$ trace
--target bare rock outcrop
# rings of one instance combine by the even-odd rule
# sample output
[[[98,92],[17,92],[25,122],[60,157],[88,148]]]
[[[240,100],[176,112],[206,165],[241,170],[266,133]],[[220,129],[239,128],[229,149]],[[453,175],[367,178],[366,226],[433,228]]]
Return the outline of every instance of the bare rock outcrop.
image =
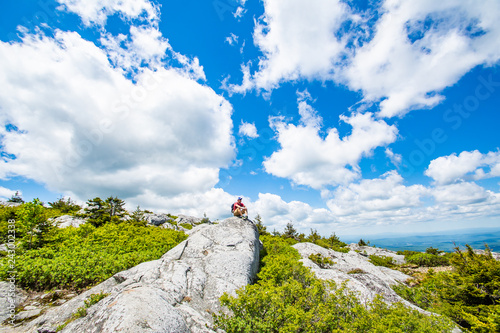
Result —
[[[84,303],[92,294],[105,293],[109,295],[87,309],[87,316],[69,322],[61,332],[110,332],[128,332],[132,333],[149,332],[214,332],[210,327],[212,318],[211,313],[222,310],[219,303],[219,297],[225,292],[235,295],[235,290],[251,282],[255,277],[258,269],[260,244],[257,230],[251,221],[235,218],[229,218],[217,224],[202,224],[192,230],[188,238],[157,260],[143,263],[125,271],[116,274],[107,280],[58,307],[50,309],[34,320],[19,327],[10,330],[14,332],[49,332],[67,321]]]
[[[53,221],[54,225],[55,225],[60,228],[65,228],[70,226],[74,227],[78,227],[86,222],[86,220],[80,217],[77,217],[69,215],[63,215],[53,219],[48,219],[52,221]]]
[[[327,249],[311,243],[300,243],[293,246],[301,255],[304,266],[309,267],[318,278],[326,280],[332,280],[339,285],[345,282],[347,287],[351,290],[357,293],[359,299],[363,302],[367,303],[373,300],[377,294],[382,296],[387,303],[401,302],[422,312],[426,312],[403,299],[392,290],[391,286],[400,283],[404,283],[410,276],[398,271],[383,267],[373,265],[366,256],[354,251],[350,251],[346,253],[339,252]],[[312,254],[319,254],[323,257],[329,259],[335,263],[326,268],[322,268],[308,258]]]

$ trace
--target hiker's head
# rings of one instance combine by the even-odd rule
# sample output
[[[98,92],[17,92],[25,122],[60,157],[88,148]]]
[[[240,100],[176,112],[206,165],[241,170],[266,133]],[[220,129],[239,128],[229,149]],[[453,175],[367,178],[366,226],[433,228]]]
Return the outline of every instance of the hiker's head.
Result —
[[[243,199],[240,197],[239,196],[237,200],[240,201]]]

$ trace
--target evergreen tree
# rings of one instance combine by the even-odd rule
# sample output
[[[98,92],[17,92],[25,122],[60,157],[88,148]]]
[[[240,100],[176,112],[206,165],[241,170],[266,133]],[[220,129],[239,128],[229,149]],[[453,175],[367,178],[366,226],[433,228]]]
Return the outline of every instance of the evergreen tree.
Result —
[[[66,200],[62,197],[57,200],[57,201],[53,202],[49,202],[50,207],[58,210],[62,213],[73,213],[78,211],[82,208],[70,199],[72,198],[67,198]]]
[[[12,195],[10,199],[8,199],[8,202],[17,203],[24,203],[24,201],[19,193],[19,191],[15,191],[17,192],[13,195]]]
[[[87,202],[87,208],[85,208],[85,217],[88,217],[91,224],[98,227],[108,222],[120,223],[121,218],[125,216],[126,212],[124,208],[125,202],[119,198],[110,196],[105,201],[98,197],[92,199]]]
[[[294,227],[292,222],[288,222],[286,226],[283,233],[283,237],[286,238],[290,238],[298,240],[298,236],[299,236],[296,229]]]
[[[267,232],[267,229],[262,222],[262,219],[260,215],[259,214],[253,219],[256,221],[255,224],[258,230],[260,236],[265,235],[269,235],[269,232]]]

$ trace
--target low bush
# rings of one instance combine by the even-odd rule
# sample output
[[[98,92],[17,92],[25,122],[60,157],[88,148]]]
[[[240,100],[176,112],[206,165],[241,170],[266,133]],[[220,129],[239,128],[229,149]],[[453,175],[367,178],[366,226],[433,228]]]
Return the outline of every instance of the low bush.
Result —
[[[16,251],[16,265],[17,277],[16,281],[20,287],[35,290],[46,290],[54,288],[72,288],[79,289],[94,285],[103,281],[118,272],[132,267],[142,262],[157,259],[162,255],[187,237],[183,232],[166,229],[136,226],[125,223],[117,224],[109,223],[97,228],[87,223],[78,228],[70,227],[57,230],[54,241],[41,248],[23,251]],[[6,264],[7,258],[3,258],[0,270],[0,279],[7,279],[9,268]]]
[[[330,258],[322,256],[322,255],[318,253],[316,254],[310,254],[308,258],[315,263],[321,268],[331,268],[331,266],[335,264]]]
[[[412,264],[419,266],[429,267],[444,266],[449,266],[449,256],[427,253],[417,253],[406,256],[405,257],[406,262]]]
[[[237,290],[237,297],[224,294],[221,298],[222,305],[228,307],[231,313],[214,314],[215,328],[220,328],[229,333],[238,332],[326,332],[450,332],[452,325],[445,317],[430,317],[409,309],[398,303],[390,307],[379,298],[365,307],[343,286],[337,286],[332,282],[319,280],[305,267],[299,261],[300,257],[297,251],[281,238],[274,236],[261,236],[266,255],[262,260],[262,267],[256,283]]]
[[[493,258],[488,248],[485,255],[475,254],[471,247],[467,245],[467,251],[461,251],[457,248],[456,253],[450,256],[450,262],[453,267],[452,271],[435,273],[431,270],[423,280],[415,287],[398,286],[394,288],[398,294],[409,301],[424,309],[447,316],[469,331],[474,332],[500,332],[500,262]]]
[[[398,265],[394,262],[394,261],[392,257],[388,256],[382,256],[374,255],[370,255],[369,257],[369,261],[376,266],[381,266],[391,268],[393,268]]]

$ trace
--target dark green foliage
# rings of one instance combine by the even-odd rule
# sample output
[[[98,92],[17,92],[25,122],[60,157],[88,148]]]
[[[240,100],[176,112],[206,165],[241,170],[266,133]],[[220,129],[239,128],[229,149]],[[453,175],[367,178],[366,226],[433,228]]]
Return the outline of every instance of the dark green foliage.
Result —
[[[72,214],[79,211],[81,208],[81,206],[77,205],[75,202],[71,201],[71,198],[67,198],[66,200],[63,198],[59,198],[57,201],[53,202],[49,202],[50,207],[54,209],[59,211],[62,214]]]
[[[294,227],[292,222],[288,222],[286,226],[282,235],[282,237],[286,238],[290,238],[298,241],[299,239],[299,235]]]
[[[128,223],[115,224],[109,223],[97,228],[87,223],[78,228],[70,227],[63,229],[58,229],[52,242],[41,248],[23,251],[16,251],[17,283],[19,287],[35,290],[47,290],[53,288],[84,288],[101,282],[118,272],[132,267],[142,262],[157,259],[187,237],[183,232],[165,229],[135,226]],[[8,268],[5,262],[8,258],[3,258],[0,270],[0,278],[5,279],[8,275]]]
[[[443,252],[441,250],[440,252],[438,248],[428,247],[425,251],[425,253],[434,255],[438,255],[439,254]]]
[[[207,223],[211,222],[210,221],[210,220],[207,216],[205,212],[204,215],[204,216],[200,222],[200,224]]]
[[[353,269],[347,272],[347,274],[365,274],[368,273],[363,270],[359,268],[354,268],[356,269]]]
[[[85,208],[85,212],[84,217],[88,217],[88,222],[97,227],[109,222],[119,223],[126,213],[125,209],[123,207],[125,203],[124,201],[115,197],[108,197],[105,201],[98,197],[92,199],[87,202],[87,208]]]
[[[376,266],[381,266],[391,268],[393,268],[398,265],[394,262],[394,261],[392,257],[388,256],[382,256],[374,255],[370,255],[369,257],[369,261]]]
[[[451,327],[445,318],[435,317],[428,317],[415,311],[410,310],[399,304],[388,306],[379,299],[365,307],[343,286],[338,288],[334,283],[319,280],[298,261],[300,257],[297,251],[288,245],[285,239],[271,236],[261,237],[267,255],[262,259],[263,265],[256,284],[249,285],[237,291],[237,298],[226,294],[221,297],[222,304],[228,307],[232,314],[214,314],[214,325],[229,333],[238,332],[329,332],[449,332]]]
[[[14,207],[4,206],[0,205],[0,243],[7,243],[8,241],[8,230],[9,220],[14,221],[16,221],[17,217],[17,211],[21,208],[19,207]]]
[[[404,250],[402,251],[397,251],[397,254],[400,255],[404,255],[405,257],[415,254],[422,253],[420,252],[408,250]]]
[[[20,195],[18,191],[17,190],[15,194],[11,196],[11,198],[7,200],[7,202],[18,203],[24,203],[24,201]]]
[[[361,238],[358,242],[358,245],[361,246],[367,246],[371,243],[369,241],[365,241],[362,239]]]
[[[268,231],[267,233],[267,229],[264,225],[262,221],[262,219],[260,215],[257,215],[254,219],[256,227],[257,227],[258,231],[260,236],[267,235],[269,235]]]
[[[343,242],[333,233],[329,238],[325,238],[320,235],[315,229],[311,229],[310,235],[303,239],[302,241],[306,242],[310,242],[320,246],[324,248],[331,249],[338,252],[342,252],[346,253],[350,250],[346,246],[348,245]]]
[[[140,206],[137,206],[136,210],[130,215],[131,219],[127,222],[138,226],[145,226],[147,225],[147,221],[145,218],[146,211],[140,209]]]
[[[436,273],[431,271],[421,282],[418,286],[412,288],[401,286],[394,288],[402,297],[427,310],[445,315],[463,327],[472,332],[500,332],[500,262],[494,259],[487,247],[485,255],[475,254],[471,247],[467,245],[467,251],[462,251],[457,248],[455,254],[449,259],[453,267],[453,271]]]

